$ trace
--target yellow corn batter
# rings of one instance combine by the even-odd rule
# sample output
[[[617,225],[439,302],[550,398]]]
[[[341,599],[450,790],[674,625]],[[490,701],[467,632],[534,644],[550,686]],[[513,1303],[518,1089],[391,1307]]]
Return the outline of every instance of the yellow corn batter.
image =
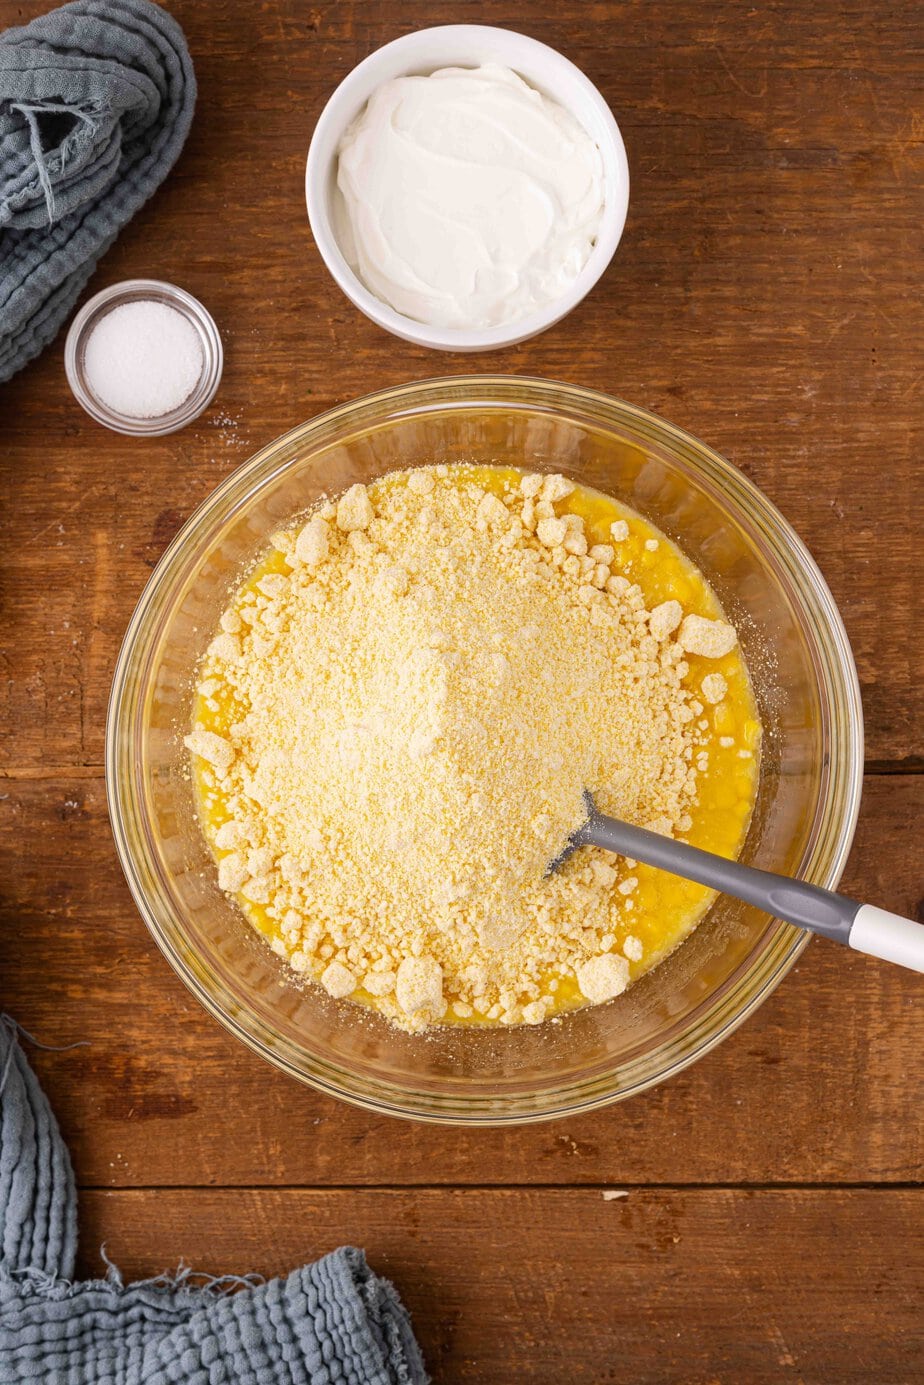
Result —
[[[469,655],[444,622],[427,625],[421,653],[411,645],[409,693],[381,697],[375,717],[357,717],[352,690],[336,701],[345,659],[370,657],[362,696],[382,673],[393,645],[375,655],[374,639],[392,610],[403,612],[393,646],[396,661],[407,655],[401,638],[429,619],[439,579],[478,593],[470,569],[512,562],[511,603],[518,578],[539,568],[571,625],[581,616],[574,592],[601,625],[607,612],[642,631],[617,659],[631,661],[634,678],[659,651],[673,754],[680,757],[659,791],[670,809],[632,780],[631,745],[597,770],[613,783],[587,783],[601,807],[725,856],[738,855],[756,796],[761,730],[745,663],[737,643],[726,653],[713,637],[729,628],[717,598],[699,571],[670,540],[627,506],[585,487],[508,468],[451,467],[388,475],[278,536],[233,597],[198,677],[190,745],[201,826],[219,864],[220,882],[277,952],[333,995],[369,1006],[413,1030],[435,1023],[533,1023],[614,994],[655,966],[691,932],[713,900],[710,890],[592,848],[579,851],[550,883],[541,882],[541,864],[554,856],[581,818],[556,757],[521,781],[540,794],[510,856],[529,888],[511,888],[510,920],[497,913],[494,866],[466,876],[465,853],[481,862],[492,811],[502,831],[520,804],[494,805],[453,739],[468,719],[489,769],[495,750],[491,716],[480,719],[458,686]],[[419,885],[411,870],[429,857],[409,848],[407,871],[389,896],[388,871],[404,850],[397,821],[378,845],[383,901],[380,925],[369,892],[354,910],[342,876],[361,869],[365,846],[351,841],[347,811],[339,824],[335,804],[314,825],[312,802],[293,826],[286,785],[298,785],[300,741],[288,734],[269,719],[277,681],[268,675],[254,681],[254,668],[276,669],[293,721],[305,714],[302,736],[322,735],[300,705],[295,666],[303,656],[314,698],[331,697],[320,753],[334,758],[317,783],[325,792],[341,769],[368,832],[378,831],[376,800],[362,797],[378,766],[395,748],[389,717],[400,717],[417,696],[432,722],[408,721],[407,777],[417,775],[438,804],[448,766],[467,786],[444,847],[448,881],[421,880],[420,919],[433,889],[433,931],[409,931],[399,947],[393,917]],[[527,695],[512,652],[496,633],[477,663],[504,709]],[[323,652],[314,655],[328,602],[357,602],[338,628],[338,657],[325,672]],[[427,530],[436,572],[413,569],[421,529]],[[518,629],[539,651],[527,668],[540,673],[548,655],[528,622]],[[368,607],[371,592],[382,605],[349,653],[352,633]],[[498,753],[497,773],[518,773],[512,742]],[[301,642],[292,635],[302,607],[312,618],[314,635]],[[408,557],[403,567],[383,554],[400,530]],[[454,514],[474,549],[454,551]],[[602,695],[596,685],[573,695],[574,706]],[[312,880],[327,902],[314,917]],[[412,795],[398,816],[411,816],[419,800]],[[274,815],[285,823],[264,836]]]

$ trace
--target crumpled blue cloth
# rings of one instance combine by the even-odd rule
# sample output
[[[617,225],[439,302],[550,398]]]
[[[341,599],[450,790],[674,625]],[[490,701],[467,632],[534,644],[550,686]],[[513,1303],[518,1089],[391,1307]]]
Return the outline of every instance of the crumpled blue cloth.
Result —
[[[23,26],[0,33],[0,382],[9,378],[50,342],[68,316],[101,257],[124,226],[160,184],[179,156],[192,120],[196,95],[195,77],[182,29],[163,9],[147,0],[75,0]]]
[[[225,1279],[208,1287],[188,1287],[183,1275],[124,1286],[114,1266],[105,1280],[72,1281],[77,1239],[76,1191],[69,1157],[49,1105],[17,1041],[14,1024],[0,1023],[0,1382],[5,1385],[297,1385],[425,1385],[428,1379],[406,1312],[392,1284],[371,1272],[361,1251],[345,1247],[283,1279],[262,1283],[232,1278],[231,1283],[247,1285],[232,1294]]]

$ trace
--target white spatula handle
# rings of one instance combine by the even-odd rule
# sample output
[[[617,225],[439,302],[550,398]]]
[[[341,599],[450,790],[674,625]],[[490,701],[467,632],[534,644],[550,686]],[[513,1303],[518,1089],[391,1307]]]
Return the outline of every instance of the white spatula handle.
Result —
[[[862,904],[856,914],[848,938],[849,946],[858,951],[924,973],[924,926],[915,922],[870,904]]]

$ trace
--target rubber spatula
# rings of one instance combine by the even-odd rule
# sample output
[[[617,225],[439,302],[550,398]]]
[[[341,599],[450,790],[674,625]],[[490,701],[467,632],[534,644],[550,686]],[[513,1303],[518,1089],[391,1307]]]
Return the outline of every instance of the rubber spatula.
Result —
[[[775,917],[847,945],[853,949],[924,973],[924,926],[870,904],[863,904],[815,885],[757,869],[599,813],[589,792],[584,792],[588,816],[547,870],[551,874],[580,847],[593,845],[696,882],[751,904]]]

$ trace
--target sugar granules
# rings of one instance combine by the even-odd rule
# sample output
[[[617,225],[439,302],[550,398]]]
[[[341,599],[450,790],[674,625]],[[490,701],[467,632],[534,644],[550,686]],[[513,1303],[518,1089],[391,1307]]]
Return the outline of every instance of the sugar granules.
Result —
[[[90,391],[114,412],[125,417],[141,419],[165,416],[179,407],[193,392],[202,374],[203,352],[198,332],[182,313],[165,303],[140,299],[121,304],[105,314],[92,329],[84,349],[84,371]]]
[[[604,853],[585,851],[548,879],[544,869],[583,818],[582,792],[590,787],[603,810],[666,832],[681,830],[696,796],[696,698],[681,682],[687,671],[680,610],[648,612],[640,588],[611,573],[609,545],[589,546],[580,517],[554,509],[574,488],[566,478],[530,476],[503,498],[441,467],[416,470],[369,491],[360,485],[318,510],[298,531],[275,540],[285,561],[229,606],[202,667],[202,686],[231,699],[240,712],[226,737],[196,727],[186,744],[207,763],[204,782],[220,790],[230,815],[215,835],[221,887],[263,907],[279,929],[276,950],[338,998],[364,992],[388,1016],[415,1031],[443,1018],[449,1005],[460,1019],[475,1012],[502,1023],[540,1022],[555,1004],[545,984],[550,973],[574,977],[587,1000],[601,1002],[625,989],[634,948],[613,952],[614,924],[631,902]],[[735,631],[716,620],[713,644],[724,649]],[[709,644],[707,625],[695,627],[696,644]]]

